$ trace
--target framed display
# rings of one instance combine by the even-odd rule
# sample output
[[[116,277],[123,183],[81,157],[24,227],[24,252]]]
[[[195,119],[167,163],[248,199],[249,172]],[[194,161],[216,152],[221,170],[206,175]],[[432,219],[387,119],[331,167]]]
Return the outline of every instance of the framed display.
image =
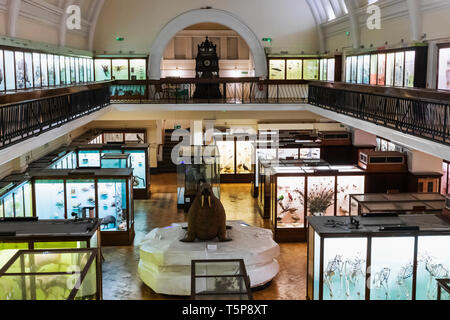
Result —
[[[16,89],[24,89],[25,87],[25,70],[24,53],[22,52],[16,51],[15,54],[15,63],[16,71],[15,69],[16,81]]]
[[[404,85],[404,71],[405,53],[403,52],[396,52],[395,55],[395,78],[394,85],[398,87],[403,87]]]
[[[378,62],[378,56],[376,55],[371,55],[370,58],[370,82],[368,82],[372,85],[376,85],[377,84],[377,80]]]
[[[48,71],[47,56],[46,54],[42,54],[40,55],[41,67],[41,85],[44,87],[48,86],[49,82],[48,81]]]
[[[32,209],[32,203],[31,184],[27,181],[28,182],[19,183],[18,186],[13,187],[9,190],[0,195],[0,218],[20,218],[31,217],[33,216]]]
[[[285,80],[286,76],[286,60],[282,59],[277,59],[279,60],[274,59],[270,59],[269,62],[269,79],[272,80]]]
[[[303,64],[303,79],[306,80],[319,80],[319,60],[317,59],[304,59]]]
[[[129,69],[128,60],[124,59],[112,59],[112,77],[116,79],[117,80],[127,80],[129,79],[129,75],[128,71]]]
[[[247,140],[243,140],[241,136],[237,135],[222,134],[220,139],[216,138],[215,140],[220,159],[220,165],[221,183],[232,183],[236,182],[245,183],[249,183],[252,181],[254,169],[253,168],[253,151],[252,142]]]
[[[288,59],[287,61],[286,59],[287,65],[287,69],[286,73],[287,75],[286,80],[291,80],[302,79],[302,60],[300,59]]]
[[[15,70],[14,65],[15,67],[14,57],[14,53],[13,51],[5,50],[4,53],[4,60],[5,76],[6,90],[15,90],[16,86],[15,74]]]
[[[54,57],[55,75],[55,85],[57,86],[61,85],[61,78],[60,61],[60,57],[56,55]]]
[[[130,68],[130,80],[146,80],[146,72],[147,68],[146,66],[147,60],[145,59],[131,59],[129,60]]]
[[[55,73],[54,60],[53,55],[49,54],[47,57],[48,69],[48,78],[49,86],[54,86],[55,84]]]
[[[4,91],[5,89],[5,78],[4,61],[3,50],[0,50],[0,91]]]

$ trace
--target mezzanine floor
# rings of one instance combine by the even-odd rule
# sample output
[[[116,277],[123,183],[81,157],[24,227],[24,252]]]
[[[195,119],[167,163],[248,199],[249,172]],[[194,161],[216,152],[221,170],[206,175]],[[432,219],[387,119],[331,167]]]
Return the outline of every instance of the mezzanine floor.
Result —
[[[152,199],[135,201],[135,227],[136,235],[133,247],[104,247],[103,253],[106,260],[103,265],[103,299],[108,300],[155,300],[186,299],[182,297],[173,297],[156,294],[141,281],[138,275],[139,251],[138,245],[145,235],[154,228],[167,226],[174,222],[184,222],[187,216],[182,210],[178,210],[176,204],[176,174],[171,174],[152,175]],[[253,293],[256,300],[305,300],[306,292],[306,244],[300,243],[280,244],[281,254],[279,259],[280,267],[280,272],[268,288]],[[228,220],[242,220],[252,225],[262,227],[268,227],[268,221],[264,221],[259,214],[256,200],[250,196],[250,184],[222,184],[221,189],[221,199],[226,210]]]

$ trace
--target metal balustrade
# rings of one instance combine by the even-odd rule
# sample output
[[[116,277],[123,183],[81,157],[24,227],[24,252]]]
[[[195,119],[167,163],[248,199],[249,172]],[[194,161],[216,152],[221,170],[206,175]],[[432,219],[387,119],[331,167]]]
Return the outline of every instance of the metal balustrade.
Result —
[[[366,121],[380,125],[423,138],[450,145],[450,101],[415,98],[402,97],[357,91],[346,90],[310,84],[309,89],[308,100],[310,104],[329,110],[347,115]]]
[[[110,101],[109,86],[100,87],[102,88],[81,91],[74,93],[55,96],[40,99],[30,100],[12,104],[0,106],[0,149],[4,148],[38,135],[57,127],[101,109],[109,105]]]

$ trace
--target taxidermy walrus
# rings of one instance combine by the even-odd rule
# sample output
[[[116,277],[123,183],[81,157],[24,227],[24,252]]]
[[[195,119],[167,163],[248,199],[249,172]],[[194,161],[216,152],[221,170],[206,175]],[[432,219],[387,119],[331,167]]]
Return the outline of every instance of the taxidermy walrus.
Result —
[[[202,241],[206,241],[218,238],[220,242],[232,241],[226,237],[226,216],[224,207],[218,198],[214,194],[210,185],[208,184],[202,184],[188,212],[188,229],[187,236],[180,241],[185,242],[193,242],[197,239]]]

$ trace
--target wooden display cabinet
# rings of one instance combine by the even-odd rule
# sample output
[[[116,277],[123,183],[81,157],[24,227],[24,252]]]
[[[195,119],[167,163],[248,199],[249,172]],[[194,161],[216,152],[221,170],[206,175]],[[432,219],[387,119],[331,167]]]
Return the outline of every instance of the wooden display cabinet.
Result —
[[[360,150],[358,159],[358,166],[368,172],[407,172],[408,170],[407,158],[406,154],[398,152],[389,152],[369,150]]]

